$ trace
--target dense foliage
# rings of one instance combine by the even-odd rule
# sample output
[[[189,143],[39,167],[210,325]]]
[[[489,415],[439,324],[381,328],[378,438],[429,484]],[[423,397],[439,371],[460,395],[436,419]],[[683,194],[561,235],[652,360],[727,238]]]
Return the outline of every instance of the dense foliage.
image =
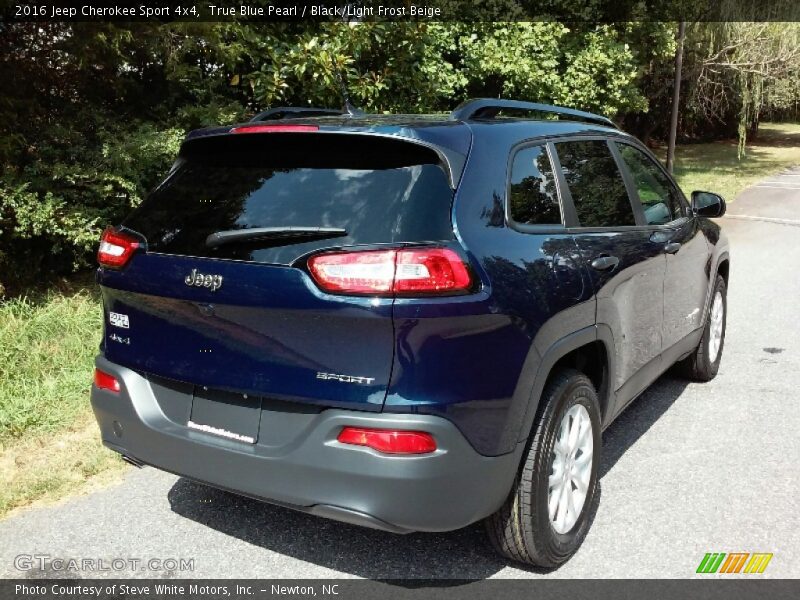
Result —
[[[741,151],[747,139],[757,133],[759,123],[764,115],[773,120],[797,120],[800,97],[800,24],[773,22],[722,22],[718,23],[689,23],[686,31],[682,78],[679,133],[684,139],[706,140],[739,137]],[[665,138],[668,119],[652,119],[653,114],[666,115],[670,110],[674,64],[670,61],[654,61],[651,68],[641,79],[641,91],[648,99],[649,112],[627,116],[626,123],[634,132],[643,137]]]
[[[0,27],[0,250],[0,293],[16,293],[31,281],[89,265],[102,226],[119,221],[166,172],[186,131],[200,126],[239,121],[264,108],[277,105],[342,106],[341,79],[345,80],[354,104],[369,111],[448,111],[465,97],[502,96],[574,106],[618,117],[634,132],[662,136],[668,117],[675,25],[667,23],[631,23],[611,25],[540,23],[386,23],[250,24],[228,23],[113,24],[103,23],[7,24]],[[683,127],[694,134],[703,133],[702,122],[738,122],[743,103],[737,104],[736,87],[730,89],[730,110],[719,110],[709,119],[690,84]],[[761,87],[762,95],[787,110],[797,106],[797,71],[793,77],[780,77],[781,85]],[[688,57],[709,56],[714,43],[726,43],[719,37],[687,40]],[[690,78],[700,58],[690,58]]]

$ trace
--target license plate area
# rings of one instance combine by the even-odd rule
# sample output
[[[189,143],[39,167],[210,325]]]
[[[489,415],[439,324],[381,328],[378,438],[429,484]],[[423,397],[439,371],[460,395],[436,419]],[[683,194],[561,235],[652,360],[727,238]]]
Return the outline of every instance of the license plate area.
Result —
[[[194,391],[190,416],[187,427],[223,438],[249,444],[255,444],[258,438],[261,408],[261,398],[257,396],[252,396],[216,390],[207,390],[197,386]]]

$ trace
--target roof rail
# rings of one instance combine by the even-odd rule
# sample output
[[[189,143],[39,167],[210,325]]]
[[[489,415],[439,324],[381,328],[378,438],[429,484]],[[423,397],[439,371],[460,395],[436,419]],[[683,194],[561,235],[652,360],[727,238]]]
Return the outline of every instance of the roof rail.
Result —
[[[335,109],[311,107],[274,107],[258,114],[253,117],[250,122],[285,119],[304,118],[322,116],[339,116],[349,114],[349,113],[339,109]]]
[[[485,118],[492,118],[503,109],[514,109],[526,111],[546,113],[562,115],[582,121],[599,124],[615,128],[618,128],[611,120],[606,117],[592,113],[569,108],[552,105],[522,101],[486,98],[466,100],[450,113],[450,120],[462,120]]]

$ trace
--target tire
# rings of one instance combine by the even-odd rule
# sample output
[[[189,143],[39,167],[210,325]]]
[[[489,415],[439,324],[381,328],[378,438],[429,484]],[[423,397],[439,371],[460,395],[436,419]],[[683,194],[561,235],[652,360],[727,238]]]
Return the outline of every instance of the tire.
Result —
[[[725,281],[721,276],[717,275],[703,335],[696,349],[687,357],[678,363],[680,370],[684,376],[695,381],[705,382],[713,379],[718,373],[724,347],[727,312],[727,289]],[[719,300],[722,312],[720,320],[715,319],[715,309]],[[715,349],[715,330],[718,331],[719,338]]]
[[[495,549],[502,555],[515,561],[546,568],[553,568],[565,562],[577,551],[588,531],[596,492],[601,450],[601,434],[599,405],[596,392],[591,382],[584,374],[572,369],[558,372],[547,385],[542,397],[542,411],[534,425],[526,454],[513,487],[505,504],[485,521],[488,536]],[[556,503],[555,519],[551,519],[548,506],[549,494],[549,480],[552,472],[558,472],[556,450],[562,456],[569,452],[561,442],[563,419],[571,411],[571,415],[566,421],[568,425],[578,419],[580,427],[585,427],[586,416],[591,424],[590,437],[573,455],[579,459],[591,450],[590,465],[583,470],[583,482],[588,471],[585,498],[573,524],[569,528],[569,513],[560,512],[560,502]],[[569,495],[579,502],[580,493],[575,482],[562,479],[561,486],[556,479],[554,494],[569,485]]]

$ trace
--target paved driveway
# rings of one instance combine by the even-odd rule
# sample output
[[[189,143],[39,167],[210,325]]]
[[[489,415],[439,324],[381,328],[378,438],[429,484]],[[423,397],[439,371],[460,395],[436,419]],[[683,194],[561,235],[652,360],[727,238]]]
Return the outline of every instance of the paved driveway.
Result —
[[[195,572],[119,571],[116,576],[278,577],[441,577],[445,578],[534,577],[690,577],[706,552],[771,552],[775,554],[763,577],[800,577],[800,467],[800,402],[800,169],[771,178],[744,193],[730,208],[731,217],[721,221],[732,241],[728,335],[719,377],[710,384],[693,384],[665,375],[606,432],[601,477],[601,499],[590,533],[578,554],[566,565],[553,572],[532,571],[502,560],[486,547],[480,525],[449,534],[393,535],[323,520],[216,491],[154,469],[132,470],[120,485],[48,508],[31,510],[0,523],[0,576],[25,576],[12,565],[18,554],[41,554],[66,558],[194,558]]]

